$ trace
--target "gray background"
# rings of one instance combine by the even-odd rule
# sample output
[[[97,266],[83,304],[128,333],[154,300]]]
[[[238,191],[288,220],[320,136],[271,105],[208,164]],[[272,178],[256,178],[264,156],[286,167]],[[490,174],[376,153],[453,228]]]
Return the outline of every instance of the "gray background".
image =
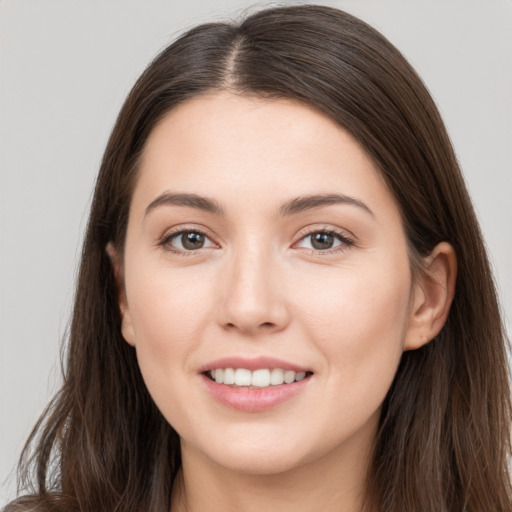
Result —
[[[0,505],[14,494],[12,471],[24,440],[59,381],[59,344],[66,331],[81,240],[93,183],[107,137],[123,100],[134,81],[155,53],[183,30],[199,22],[235,17],[245,11],[275,4],[228,0],[219,1],[189,0],[182,2],[147,0],[0,0],[0,489]],[[510,332],[512,313],[512,203],[510,199],[512,191],[512,2],[508,0],[342,0],[318,2],[351,11],[381,30],[415,66],[436,99],[449,130],[479,214],[492,259]]]

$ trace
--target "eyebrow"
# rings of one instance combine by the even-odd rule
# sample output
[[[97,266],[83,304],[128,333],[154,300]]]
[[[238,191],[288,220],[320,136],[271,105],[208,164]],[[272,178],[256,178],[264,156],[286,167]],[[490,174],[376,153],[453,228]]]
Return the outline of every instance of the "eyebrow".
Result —
[[[286,216],[321,207],[338,204],[345,204],[355,206],[360,208],[374,217],[373,211],[362,201],[353,197],[341,194],[317,194],[315,195],[301,196],[288,201],[281,206],[280,213],[282,216]],[[202,210],[213,214],[220,215],[224,214],[223,208],[216,200],[206,197],[191,193],[175,193],[165,192],[160,195],[147,206],[145,212],[145,217],[153,210],[162,205],[179,206],[183,206]]]
[[[199,209],[210,213],[219,215],[223,214],[223,210],[219,203],[212,199],[191,193],[173,193],[165,192],[160,195],[147,206],[145,212],[145,217],[153,210],[158,207],[163,205],[182,206]]]
[[[339,194],[319,194],[315,195],[302,196],[287,202],[279,209],[282,216],[285,216],[294,214],[308,210],[330,205],[341,204],[345,204],[355,206],[360,208],[373,216],[376,216],[373,212],[365,203],[360,200],[350,196]]]

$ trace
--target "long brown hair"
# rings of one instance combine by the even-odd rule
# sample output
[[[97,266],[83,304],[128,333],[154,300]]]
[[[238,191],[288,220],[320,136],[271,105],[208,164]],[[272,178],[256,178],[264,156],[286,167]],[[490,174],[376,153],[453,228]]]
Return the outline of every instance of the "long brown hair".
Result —
[[[401,211],[412,258],[428,255],[437,242],[448,241],[455,249],[459,266],[455,298],[446,324],[438,336],[421,349],[404,353],[396,377],[383,405],[373,460],[368,477],[368,500],[382,512],[510,512],[512,508],[508,467],[511,415],[505,338],[492,278],[479,227],[447,133],[429,93],[405,59],[382,35],[357,18],[332,8],[307,5],[263,10],[238,23],[204,24],[189,31],[163,51],[144,72],[125,101],[107,146],[97,181],[83,250],[62,387],[33,431],[21,460],[20,486],[27,495],[9,506],[7,510],[77,510],[91,512],[169,511],[172,484],[180,464],[179,438],[154,405],[141,377],[133,348],[122,339],[115,281],[106,248],[110,242],[122,252],[131,195],[137,175],[139,157],[152,128],[169,110],[190,98],[215,90],[230,90],[238,94],[299,100],[327,114],[355,137],[379,167]]]

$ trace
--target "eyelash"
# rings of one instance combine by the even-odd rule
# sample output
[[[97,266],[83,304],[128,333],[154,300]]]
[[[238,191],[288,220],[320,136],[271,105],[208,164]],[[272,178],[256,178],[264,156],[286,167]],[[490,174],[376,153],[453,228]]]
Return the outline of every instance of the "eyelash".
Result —
[[[203,248],[196,250],[184,250],[178,249],[172,246],[171,242],[184,234],[189,233],[195,233],[201,235],[206,239],[215,244],[212,240],[210,236],[203,230],[199,228],[192,227],[184,229],[180,228],[176,229],[176,230],[166,234],[158,244],[158,245],[171,252],[177,255],[186,257],[195,255],[198,252]]]
[[[299,240],[293,244],[295,246],[309,237],[311,237],[316,234],[322,234],[331,235],[341,243],[337,246],[323,250],[311,248],[303,248],[303,249],[312,253],[312,254],[327,255],[344,251],[355,244],[354,240],[347,236],[346,232],[328,227],[322,227],[324,228],[308,229],[304,230],[299,233]]]
[[[311,248],[302,248],[305,250],[315,254],[331,254],[337,252],[341,252],[354,245],[354,240],[348,237],[345,232],[335,230],[335,229],[325,227],[325,228],[305,230],[300,232],[298,241],[294,243],[292,247],[294,247],[301,242],[310,237],[316,234],[322,234],[331,235],[339,241],[340,245],[327,249],[323,250]],[[199,228],[180,228],[165,235],[158,244],[167,250],[177,255],[186,257],[195,255],[204,248],[202,247],[196,250],[185,250],[177,249],[171,245],[171,242],[186,233],[197,233],[214,244],[216,244],[205,231]]]

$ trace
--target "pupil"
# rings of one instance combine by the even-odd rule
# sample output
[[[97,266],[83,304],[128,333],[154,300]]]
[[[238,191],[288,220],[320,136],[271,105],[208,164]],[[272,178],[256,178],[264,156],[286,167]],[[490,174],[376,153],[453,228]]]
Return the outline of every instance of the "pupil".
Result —
[[[182,235],[182,243],[184,248],[190,250],[197,249],[201,248],[204,244],[204,237],[201,233],[193,232],[189,232]]]
[[[316,249],[328,249],[332,247],[334,240],[333,235],[328,233],[317,233],[312,236],[312,246]]]

